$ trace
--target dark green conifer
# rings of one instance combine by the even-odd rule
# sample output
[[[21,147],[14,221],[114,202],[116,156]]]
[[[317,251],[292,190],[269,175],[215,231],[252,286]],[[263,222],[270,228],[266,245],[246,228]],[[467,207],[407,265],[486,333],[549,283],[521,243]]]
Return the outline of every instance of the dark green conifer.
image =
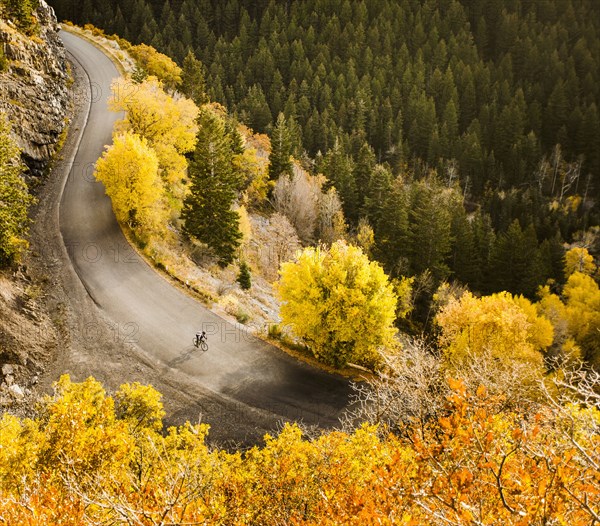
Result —
[[[239,227],[239,214],[231,208],[239,185],[238,175],[234,170],[232,163],[233,154],[231,142],[222,120],[208,110],[202,110],[198,120],[199,124],[198,141],[189,166],[189,176],[191,181],[190,192],[185,200],[182,212],[183,230],[186,235],[197,239],[209,246],[217,257],[220,265],[226,266],[232,262],[237,248],[242,237]]]
[[[239,273],[237,279],[237,281],[243,290],[249,290],[251,287],[251,275],[249,267],[245,261],[241,261],[239,268]]]
[[[522,294],[530,298],[534,298],[537,287],[542,281],[541,276],[542,272],[538,244],[534,230],[531,224],[524,232],[516,218],[510,225],[507,231],[497,237],[492,251],[490,265],[490,285],[493,292],[506,290],[514,294]]]
[[[336,189],[341,199],[345,217],[354,225],[358,221],[357,190],[353,172],[353,164],[352,160],[346,153],[338,137],[334,145],[323,158],[322,168],[322,172]]]
[[[269,157],[268,175],[271,180],[277,180],[283,174],[287,174],[291,176],[293,172],[291,159],[292,145],[290,131],[288,127],[287,120],[283,113],[279,113],[277,120],[270,136],[271,142],[271,151]]]

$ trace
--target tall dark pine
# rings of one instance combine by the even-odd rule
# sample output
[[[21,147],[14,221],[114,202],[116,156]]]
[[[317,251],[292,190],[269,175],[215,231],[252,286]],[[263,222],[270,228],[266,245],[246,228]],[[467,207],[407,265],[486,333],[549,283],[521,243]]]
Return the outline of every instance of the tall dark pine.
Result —
[[[249,290],[251,287],[251,275],[249,267],[246,262],[242,261],[240,264],[239,273],[236,281],[240,284],[240,287],[244,290]]]
[[[233,154],[230,138],[221,119],[207,110],[202,110],[198,119],[199,123],[198,141],[189,166],[189,176],[191,180],[190,193],[185,199],[182,214],[184,233],[207,244],[217,257],[221,266],[226,266],[232,262],[242,236],[239,227],[239,214],[231,208],[235,198],[239,184],[238,176],[232,164]]]
[[[287,123],[286,119],[282,112],[279,114],[271,135],[271,152],[269,158],[269,164],[268,171],[270,179],[274,180],[278,179],[280,175],[285,174],[292,175],[292,165],[291,158],[292,144],[290,132]]]
[[[190,50],[183,62],[181,91],[188,97],[194,101],[196,105],[201,106],[208,101],[206,94],[204,67],[201,61],[197,59],[193,52]]]
[[[385,208],[386,200],[392,188],[392,175],[383,165],[376,165],[371,174],[368,182],[364,187],[364,204],[360,212],[365,216],[376,231],[383,218]]]
[[[446,262],[451,251],[451,218],[450,207],[439,183],[435,181],[420,181],[413,184],[411,190],[411,202],[409,214],[409,237],[411,270],[414,275],[420,274],[427,270],[431,271],[435,281],[439,283],[449,275],[449,269]]]
[[[352,160],[346,153],[339,139],[336,139],[334,147],[328,151],[323,160],[322,167],[323,173],[336,189],[342,201],[343,209],[346,218],[354,225],[358,222],[357,191],[353,173],[353,164]]]
[[[376,243],[374,252],[376,257],[384,266],[387,273],[394,277],[408,274],[410,270],[409,259],[409,228],[408,219],[409,197],[403,182],[399,176],[392,184],[387,194],[383,199],[380,220],[373,224],[376,238]]]
[[[506,232],[497,237],[491,254],[490,267],[490,292],[495,292],[505,290],[515,294],[522,294],[528,297],[533,298],[539,284],[543,282],[538,245],[534,230],[531,225],[522,231],[518,220],[514,220]]]
[[[354,173],[353,173],[356,186],[359,191],[358,194],[357,206],[360,208],[366,206],[365,201],[366,197],[364,193],[364,189],[371,184],[372,173],[376,164],[376,157],[373,148],[365,141],[361,146],[355,158]],[[371,218],[368,220],[373,224]]]

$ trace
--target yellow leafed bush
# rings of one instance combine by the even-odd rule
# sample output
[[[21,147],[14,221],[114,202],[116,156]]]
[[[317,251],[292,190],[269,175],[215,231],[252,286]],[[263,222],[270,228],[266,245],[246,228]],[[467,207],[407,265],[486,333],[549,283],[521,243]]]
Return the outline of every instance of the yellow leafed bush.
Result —
[[[372,367],[377,365],[380,359],[378,351],[385,347],[394,348],[394,326],[397,298],[394,288],[379,264],[370,261],[360,248],[338,241],[328,249],[308,247],[300,254],[297,262],[287,262],[282,265],[280,273],[281,277],[276,287],[281,303],[280,313],[284,324],[290,327],[295,335],[306,343],[317,357],[327,363],[339,367],[352,362]]]
[[[163,185],[158,173],[158,160],[156,154],[149,146],[146,140],[130,132],[115,136],[113,145],[107,148],[102,157],[96,164],[96,178],[105,185],[107,195],[112,198],[112,205],[118,220],[128,224],[133,228],[138,227],[147,232],[158,231],[164,228],[165,220],[165,211],[162,204],[164,193]]]

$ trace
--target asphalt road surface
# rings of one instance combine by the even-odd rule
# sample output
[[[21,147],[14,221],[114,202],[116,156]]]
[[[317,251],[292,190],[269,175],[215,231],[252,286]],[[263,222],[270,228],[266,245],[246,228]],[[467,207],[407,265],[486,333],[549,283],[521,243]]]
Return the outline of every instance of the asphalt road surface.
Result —
[[[106,145],[110,144],[113,125],[119,116],[109,111],[107,105],[111,81],[119,75],[115,66],[102,52],[86,41],[64,31],[61,36],[68,51],[89,77],[91,92],[90,112],[64,190],[60,207],[60,228],[72,265],[88,293],[100,310],[113,321],[116,335],[127,343],[138,346],[165,370],[174,370],[220,396],[239,402],[241,408],[250,406],[292,420],[300,419],[307,424],[326,426],[336,425],[338,417],[348,402],[349,386],[346,379],[317,370],[293,358],[216,315],[166,281],[133,251],[120,230],[102,185],[93,179],[93,167]],[[192,345],[193,336],[200,327],[208,333],[209,350],[204,353]],[[91,327],[89,338],[95,336]]]

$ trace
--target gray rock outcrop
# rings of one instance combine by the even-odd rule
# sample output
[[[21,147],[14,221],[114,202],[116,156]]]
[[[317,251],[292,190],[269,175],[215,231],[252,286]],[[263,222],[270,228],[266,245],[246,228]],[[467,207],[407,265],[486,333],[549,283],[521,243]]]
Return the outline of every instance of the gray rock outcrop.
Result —
[[[28,36],[19,31],[11,21],[0,18],[0,44],[6,63],[4,72],[0,72],[0,111],[5,112],[12,124],[16,142],[22,150],[22,157],[30,170],[30,174],[36,176],[42,175],[49,161],[57,150],[65,126],[69,97],[69,68],[62,42],[58,35],[60,29],[53,10],[44,0],[40,0],[38,9],[35,14],[38,20],[38,29],[33,36]]]

